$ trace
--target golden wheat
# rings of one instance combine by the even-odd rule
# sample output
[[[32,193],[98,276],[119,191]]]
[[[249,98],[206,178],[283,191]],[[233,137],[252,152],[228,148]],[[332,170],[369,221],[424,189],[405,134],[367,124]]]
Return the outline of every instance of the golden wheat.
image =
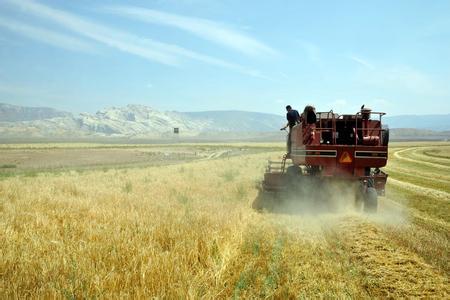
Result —
[[[35,177],[16,176],[0,181],[0,297],[115,298],[122,297],[145,298],[149,297],[172,298],[236,298],[387,297],[448,297],[448,276],[443,261],[430,258],[435,251],[425,244],[416,250],[413,243],[438,241],[448,256],[448,223],[407,205],[401,209],[403,216],[399,222],[386,222],[386,218],[371,217],[355,212],[336,214],[323,213],[318,215],[286,215],[254,212],[251,206],[258,193],[257,184],[261,180],[267,158],[282,156],[277,152],[154,167],[66,172],[61,174],[42,173]],[[387,204],[394,199],[381,199]],[[391,211],[387,205],[380,210]],[[430,227],[421,227],[420,222]]]

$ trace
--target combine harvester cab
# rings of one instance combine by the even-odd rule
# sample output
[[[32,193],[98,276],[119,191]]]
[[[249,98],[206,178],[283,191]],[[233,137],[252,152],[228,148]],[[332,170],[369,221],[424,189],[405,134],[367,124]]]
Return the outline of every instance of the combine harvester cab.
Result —
[[[304,201],[310,199],[314,201],[333,201],[333,195],[340,192],[333,187],[338,185],[346,187],[352,191],[355,201],[358,206],[364,205],[365,212],[376,212],[378,204],[378,195],[384,195],[387,176],[380,168],[386,166],[388,154],[389,130],[382,126],[382,116],[386,114],[382,112],[374,112],[363,106],[360,112],[352,115],[338,115],[332,111],[326,112],[310,113],[315,114],[315,122],[307,123],[311,118],[304,116],[302,122],[291,129],[291,149],[283,158],[281,162],[270,161],[265,173],[262,188],[262,192],[270,195],[274,205],[288,193],[292,199],[288,201]],[[266,204],[260,203],[254,208],[266,208]]]

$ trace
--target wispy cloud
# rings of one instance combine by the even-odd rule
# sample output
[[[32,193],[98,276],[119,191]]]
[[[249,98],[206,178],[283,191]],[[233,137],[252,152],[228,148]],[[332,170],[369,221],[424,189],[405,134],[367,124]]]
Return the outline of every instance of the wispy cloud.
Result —
[[[118,50],[139,56],[148,60],[168,65],[175,65],[179,63],[174,55],[167,54],[160,51],[153,50],[150,42],[130,34],[118,30],[114,30],[93,22],[87,20],[70,13],[57,9],[32,1],[26,0],[21,1],[5,0],[3,1],[22,10],[22,11],[30,14],[59,24],[72,31]]]
[[[392,102],[387,100],[384,98],[369,98],[359,99],[351,99],[338,98],[333,101],[326,103],[326,110],[332,109],[335,113],[344,114],[351,114],[355,113],[360,110],[361,106],[364,104],[366,108],[370,108],[376,111],[390,111],[392,108]]]
[[[311,42],[303,40],[300,40],[298,41],[305,52],[309,60],[310,60],[313,62],[317,63],[321,61],[320,54],[320,48],[315,44]]]
[[[147,38],[143,38],[121,30],[113,29],[62,10],[57,9],[29,0],[16,1],[10,0],[3,1],[22,10],[22,11],[58,24],[78,34],[118,50],[141,57],[150,61],[173,66],[179,65],[182,57],[195,60],[212,65],[236,71],[253,77],[266,78],[258,72],[238,64],[229,62],[190,50],[173,44],[169,44]]]
[[[204,39],[235,50],[248,55],[253,55],[268,54],[272,55],[276,53],[275,50],[254,38],[240,32],[224,24],[206,19],[189,17],[164,12],[156,10],[130,6],[111,6],[104,9],[107,11],[119,15],[150,23],[174,27],[191,33]]]
[[[5,38],[0,36],[0,44],[6,43],[10,41],[9,40]]]
[[[390,101],[384,98],[376,98],[372,101],[374,104],[373,108],[374,107],[380,107],[377,109],[381,109],[386,110],[386,108],[392,107],[393,104],[392,101]]]
[[[375,66],[367,60],[353,55],[349,55],[348,58],[369,69],[374,70],[375,68]]]
[[[397,65],[395,66],[383,67],[379,68],[374,72],[360,75],[359,78],[365,83],[378,88],[381,89],[396,91],[400,90],[404,93],[410,93],[423,96],[448,96],[450,93],[447,83],[441,79],[437,77],[411,66],[401,65]]]
[[[12,102],[12,104],[19,104],[14,101],[24,101],[24,99],[31,99],[34,104],[32,105],[45,105],[46,102],[49,106],[49,101],[54,105],[58,105],[58,104],[68,100],[73,101],[78,101],[79,99],[71,93],[66,92],[68,91],[63,92],[59,90],[49,90],[48,88],[41,85],[32,85],[16,83],[4,82],[0,82],[0,102]]]
[[[332,109],[336,112],[340,113],[346,108],[350,105],[349,104],[348,100],[344,99],[337,99],[333,101],[329,103],[328,102],[328,107]]]
[[[289,80],[290,78],[287,74],[283,72],[279,72],[279,75],[285,80]]]
[[[35,26],[30,26],[21,22],[17,22],[9,18],[0,17],[0,26],[6,28],[11,31],[22,35],[34,40],[48,44],[55,47],[61,48],[72,51],[84,52],[91,53],[95,52],[95,47],[91,44],[77,38],[62,34],[49,30]]]

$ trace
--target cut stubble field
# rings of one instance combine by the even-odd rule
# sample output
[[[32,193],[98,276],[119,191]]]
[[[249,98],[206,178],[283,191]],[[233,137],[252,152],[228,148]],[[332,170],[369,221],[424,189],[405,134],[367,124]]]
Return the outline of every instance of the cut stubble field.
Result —
[[[333,213],[328,212],[288,214],[257,212],[251,206],[258,195],[258,186],[269,158],[279,158],[283,153],[283,145],[250,144],[246,145],[177,145],[128,147],[85,145],[48,146],[18,145],[0,147],[2,171],[0,183],[0,298],[66,297],[71,298],[151,297],[168,298],[304,298],[319,297],[346,298],[449,297],[450,143],[392,143],[386,172],[390,174],[385,198],[381,196],[379,212],[372,216],[348,209]],[[52,159],[35,156],[75,150],[83,153],[81,158],[70,152],[73,159],[51,166]],[[160,155],[177,157],[168,164]],[[144,161],[135,158],[139,153],[144,157]],[[117,160],[112,153],[126,159]],[[39,159],[24,160],[25,156]],[[93,159],[105,155],[109,158]]]

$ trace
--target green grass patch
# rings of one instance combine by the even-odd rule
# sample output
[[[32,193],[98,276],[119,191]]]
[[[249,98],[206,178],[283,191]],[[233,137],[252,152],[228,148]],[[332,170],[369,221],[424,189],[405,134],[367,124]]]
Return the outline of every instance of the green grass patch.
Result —
[[[390,185],[387,190],[387,197],[391,200],[400,203],[404,205],[415,209],[428,215],[433,218],[437,218],[447,222],[450,220],[450,202],[443,201],[430,197],[423,195],[421,195],[402,187]]]
[[[128,194],[132,192],[133,188],[133,186],[131,182],[126,182],[126,183],[123,188],[122,187],[123,192]]]
[[[441,191],[450,192],[450,182],[445,183],[436,180],[432,177],[419,176],[415,175],[415,172],[411,172],[409,173],[397,171],[389,170],[388,172],[391,177],[398,180],[414,184],[422,187],[435,189]]]
[[[429,163],[438,164],[436,165],[450,166],[450,160],[428,156],[422,153],[418,152],[419,153],[409,152],[404,152],[400,154],[400,155],[405,158],[415,160],[419,162]]]
[[[436,150],[432,150],[424,151],[423,153],[428,156],[442,159],[446,159],[450,160],[450,151],[445,152],[447,153],[442,153],[442,151],[435,149]]]
[[[219,176],[223,178],[225,182],[230,182],[234,181],[237,176],[239,175],[239,171],[237,170],[231,169],[227,169],[229,170],[226,170],[222,173]]]
[[[15,164],[2,164],[4,165],[0,165],[0,169],[13,169],[17,167]]]
[[[390,158],[388,159],[387,170],[388,168],[388,171],[390,166],[394,167],[397,166],[403,168],[412,170],[411,171],[411,173],[421,174],[422,172],[425,173],[433,174],[438,178],[442,177],[447,178],[449,177],[449,169],[439,168],[433,166],[407,161],[394,158]]]

